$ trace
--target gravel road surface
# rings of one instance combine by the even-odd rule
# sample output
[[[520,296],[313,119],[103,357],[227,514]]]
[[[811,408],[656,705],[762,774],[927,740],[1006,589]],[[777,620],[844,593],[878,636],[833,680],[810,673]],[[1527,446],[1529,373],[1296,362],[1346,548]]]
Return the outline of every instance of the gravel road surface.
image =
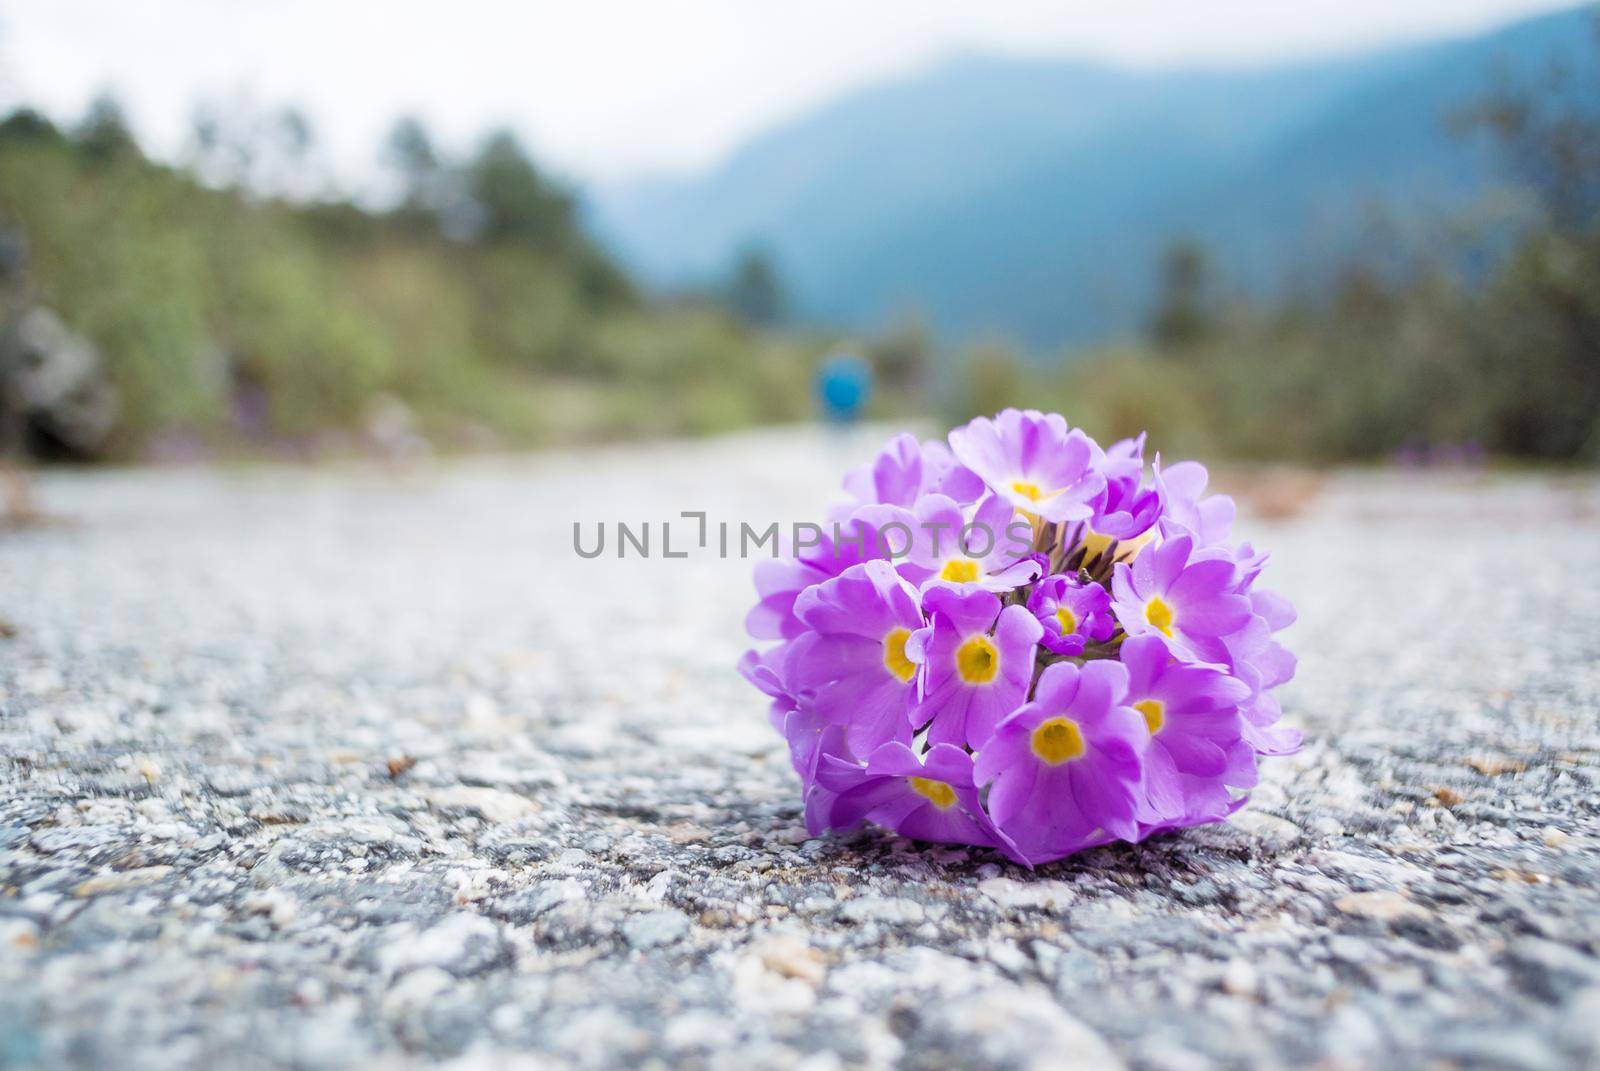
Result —
[[[795,519],[820,511],[844,465],[873,444],[782,432],[708,442],[422,467],[50,472],[37,481],[48,523],[0,534],[0,807],[0,1066],[29,1068],[480,1067],[944,1068],[1560,1068],[1600,1066],[1600,487],[1594,476],[1347,472],[1241,518],[1242,533],[1275,553],[1267,579],[1299,604],[1300,677],[1281,694],[1309,744],[1299,756],[1269,762],[1253,804],[1228,824],[1086,854],[1030,873],[986,852],[921,847],[872,831],[810,840],[800,822],[796,783],[758,695],[735,675],[750,563],[716,558],[715,523]],[[653,522],[652,560],[577,557],[572,522]],[[661,521],[705,510],[713,552],[693,548],[694,521],[673,525],[674,560],[659,558]]]

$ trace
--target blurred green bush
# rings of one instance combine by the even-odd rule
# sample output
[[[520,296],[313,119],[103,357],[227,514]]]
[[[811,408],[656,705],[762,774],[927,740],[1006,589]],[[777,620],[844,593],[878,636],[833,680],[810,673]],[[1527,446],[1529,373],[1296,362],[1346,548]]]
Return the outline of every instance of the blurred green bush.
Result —
[[[724,289],[669,302],[647,300],[581,228],[573,195],[540,173],[509,134],[496,133],[466,162],[442,162],[417,122],[398,123],[389,149],[406,186],[395,209],[373,213],[341,199],[276,199],[259,195],[261,160],[212,117],[200,129],[201,155],[184,169],[149,162],[105,101],[70,135],[27,110],[0,122],[0,226],[25,235],[30,263],[23,291],[0,298],[46,303],[101,347],[122,402],[112,454],[133,455],[167,435],[229,449],[367,436],[401,409],[404,424],[443,447],[538,444],[711,433],[810,416],[812,374],[832,339],[784,325],[786,306],[776,266],[762,249],[743,250]],[[1500,96],[1484,114],[1522,173],[1532,221],[1494,234],[1495,254],[1475,261],[1432,248],[1395,272],[1395,256],[1350,264],[1326,285],[1279,308],[1252,308],[1229,296],[1200,245],[1178,241],[1155,269],[1162,288],[1145,341],[1042,361],[994,340],[942,355],[915,318],[857,343],[879,375],[871,415],[895,420],[935,409],[950,423],[1012,405],[1059,410],[1106,442],[1149,429],[1153,446],[1171,454],[1315,460],[1374,459],[1443,447],[1522,457],[1600,460],[1600,118],[1548,109],[1549,97]],[[311,132],[302,117],[286,116],[291,156],[268,174],[300,172]]]
[[[1009,404],[1059,410],[1106,441],[1150,430],[1153,445],[1174,453],[1272,459],[1326,460],[1494,456],[1600,462],[1600,112],[1591,85],[1586,94],[1503,88],[1480,108],[1476,120],[1496,135],[1507,161],[1520,211],[1511,227],[1498,214],[1447,222],[1463,237],[1418,248],[1380,247],[1347,264],[1324,286],[1278,308],[1256,308],[1228,298],[1202,247],[1191,241],[1176,241],[1158,267],[1160,291],[1146,341],[1120,349],[1066,355],[1053,364],[1028,363],[995,342],[975,348],[961,358],[956,388],[945,395],[946,416],[959,420]]]
[[[0,123],[0,225],[22,232],[28,248],[27,299],[49,305],[101,347],[123,403],[113,454],[133,454],[159,436],[178,435],[228,449],[304,440],[323,432],[360,435],[375,403],[403,402],[422,433],[439,444],[508,445],[707,433],[810,415],[809,380],[823,340],[754,327],[710,303],[663,306],[636,298],[625,276],[579,231],[570,198],[538,175],[512,139],[497,134],[465,169],[464,195],[481,198],[485,211],[470,234],[450,235],[441,215],[409,201],[393,213],[368,213],[342,203],[298,205],[204,184],[192,172],[148,162],[130,139],[107,136],[115,113],[96,117],[93,141],[65,136],[35,115]]]

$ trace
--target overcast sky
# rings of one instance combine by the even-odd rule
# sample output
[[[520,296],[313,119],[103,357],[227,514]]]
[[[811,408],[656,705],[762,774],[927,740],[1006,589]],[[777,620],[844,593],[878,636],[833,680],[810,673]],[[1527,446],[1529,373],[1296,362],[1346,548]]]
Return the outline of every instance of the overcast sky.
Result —
[[[766,0],[570,0],[554,3],[483,0],[0,0],[0,105],[28,101],[59,117],[75,117],[94,93],[110,88],[122,99],[140,135],[159,153],[174,154],[184,143],[196,99],[247,101],[262,108],[294,104],[311,115],[324,153],[343,182],[370,182],[379,142],[397,113],[419,113],[446,145],[465,147],[490,124],[508,123],[522,133],[541,161],[582,182],[705,168],[759,129],[844,91],[964,50],[1096,57],[1134,65],[1249,65],[1480,30],[1533,13],[1571,6],[1570,0],[829,0],[770,2]]]

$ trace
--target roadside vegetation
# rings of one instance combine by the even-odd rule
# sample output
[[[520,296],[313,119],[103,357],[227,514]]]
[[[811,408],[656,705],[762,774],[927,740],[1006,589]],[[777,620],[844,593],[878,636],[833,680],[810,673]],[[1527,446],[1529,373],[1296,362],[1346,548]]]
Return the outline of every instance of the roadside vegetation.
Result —
[[[819,340],[743,320],[716,299],[649,302],[581,228],[573,194],[544,176],[509,133],[490,135],[472,158],[453,164],[437,157],[417,123],[400,123],[388,149],[404,190],[393,210],[375,213],[336,197],[265,196],[257,192],[263,176],[299,174],[312,150],[304,121],[288,113],[245,140],[229,140],[215,124],[199,137],[192,165],[177,169],[145,158],[110,101],[103,101],[75,128],[64,132],[33,111],[18,111],[0,123],[0,225],[15,246],[5,302],[46,304],[97,346],[119,397],[119,419],[107,456],[136,456],[155,446],[205,450],[334,449],[398,423],[441,447],[505,446],[705,433],[809,415],[809,373],[821,348]]]
[[[1236,298],[1199,244],[1176,241],[1158,267],[1160,286],[1144,340],[1041,366],[997,343],[975,348],[961,362],[963,380],[945,401],[955,419],[1022,399],[1062,411],[1105,439],[1152,429],[1166,448],[1239,458],[1308,460],[1517,458],[1600,461],[1600,85],[1573,85],[1557,71],[1545,86],[1503,86],[1455,122],[1494,133],[1510,182],[1499,206],[1486,205],[1474,218],[1430,221],[1435,237],[1422,244],[1401,237],[1418,229],[1378,215],[1365,254],[1332,273],[1324,286],[1269,309]]]
[[[118,400],[114,431],[89,458],[258,453],[310,455],[370,448],[478,449],[710,433],[813,416],[813,371],[835,346],[859,347],[875,369],[874,416],[936,415],[954,421],[1012,404],[1059,410],[1106,441],[1149,428],[1162,449],[1244,459],[1329,460],[1493,456],[1600,461],[1600,130],[1594,86],[1503,87],[1469,119],[1497,134],[1518,199],[1517,217],[1448,221],[1459,239],[1413,247],[1379,230],[1371,252],[1279,306],[1264,309],[1236,297],[1198,244],[1177,240],[1159,266],[1159,293],[1144,336],[1119,347],[1055,355],[1025,354],[997,340],[951,351],[909,319],[854,340],[796,324],[776,263],[758,247],[741,252],[722,283],[679,297],[648,296],[584,229],[576,192],[549,178],[508,132],[491,133],[466,159],[446,159],[417,121],[400,121],[384,149],[397,194],[381,212],[314,183],[315,136],[303,116],[197,117],[192,149],[182,166],[155,162],[142,153],[113,102],[102,99],[70,130],[24,108],[0,123],[0,319],[41,304],[95,346]]]

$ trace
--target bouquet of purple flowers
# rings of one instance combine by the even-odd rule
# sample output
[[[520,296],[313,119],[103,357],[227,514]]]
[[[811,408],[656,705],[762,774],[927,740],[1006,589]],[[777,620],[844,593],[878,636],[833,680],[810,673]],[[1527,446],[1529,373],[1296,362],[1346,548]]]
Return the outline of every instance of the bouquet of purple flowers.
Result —
[[[803,786],[807,827],[815,834],[871,821],[914,839],[992,847],[1029,866],[1089,847],[1224,819],[1242,805],[1257,779],[1257,756],[1287,754],[1299,747],[1300,733],[1277,725],[1281,711],[1270,690],[1292,678],[1296,660],[1272,635],[1295,619],[1287,599],[1255,586],[1267,556],[1228,541],[1235,505],[1224,495],[1204,496],[1208,473],[1199,463],[1154,464],[1146,481],[1142,437],[1104,448],[1056,414],[1011,409],[951,431],[947,445],[902,435],[843,481],[850,500],[793,540],[789,555],[757,564],[758,601],[746,621],[753,638],[779,642],[744,655],[741,673],[772,699],[771,720],[784,736]]]

